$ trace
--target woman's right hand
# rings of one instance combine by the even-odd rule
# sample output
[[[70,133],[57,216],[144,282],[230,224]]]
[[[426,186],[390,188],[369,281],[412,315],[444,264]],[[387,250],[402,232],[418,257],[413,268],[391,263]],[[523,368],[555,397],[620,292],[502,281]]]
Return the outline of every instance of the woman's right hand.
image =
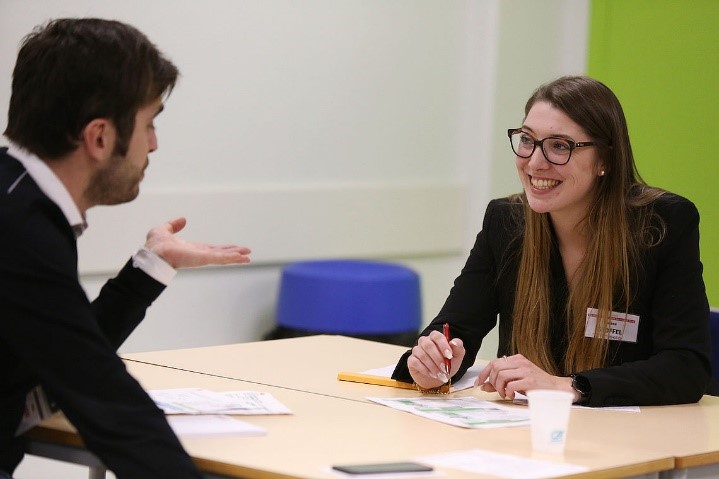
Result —
[[[433,330],[429,335],[420,337],[416,346],[413,347],[411,355],[407,358],[407,364],[410,374],[417,385],[425,389],[435,388],[447,383],[460,367],[465,354],[465,350],[461,339],[455,338],[448,342],[442,333]],[[445,358],[451,359],[451,367],[448,375],[445,368]]]

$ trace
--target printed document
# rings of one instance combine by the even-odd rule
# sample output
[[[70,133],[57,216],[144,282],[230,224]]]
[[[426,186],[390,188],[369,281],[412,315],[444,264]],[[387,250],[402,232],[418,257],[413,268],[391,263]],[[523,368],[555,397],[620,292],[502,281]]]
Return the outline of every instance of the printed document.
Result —
[[[180,414],[215,414],[248,415],[292,414],[290,410],[268,393],[249,391],[227,391],[217,392],[196,388],[179,388],[177,389],[151,390],[147,392],[159,408],[169,415]]]
[[[497,428],[502,427],[525,426],[529,425],[529,408],[504,406],[491,401],[484,401],[472,396],[455,398],[437,396],[435,397],[396,398],[387,398],[367,397],[371,401],[437,421],[456,426],[468,428]]]
[[[468,369],[461,379],[451,385],[450,392],[454,392],[474,387],[474,382],[481,372],[484,366],[482,365],[474,365]],[[384,367],[363,371],[362,374],[378,376],[390,378],[397,364],[393,364]]]

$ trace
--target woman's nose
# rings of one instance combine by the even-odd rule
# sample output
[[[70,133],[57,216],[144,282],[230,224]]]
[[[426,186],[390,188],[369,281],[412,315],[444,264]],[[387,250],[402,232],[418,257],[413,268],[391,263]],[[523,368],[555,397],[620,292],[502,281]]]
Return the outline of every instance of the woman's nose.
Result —
[[[534,169],[543,169],[548,167],[551,163],[547,159],[544,154],[540,146],[536,146],[534,151],[530,157],[528,162],[530,167]]]

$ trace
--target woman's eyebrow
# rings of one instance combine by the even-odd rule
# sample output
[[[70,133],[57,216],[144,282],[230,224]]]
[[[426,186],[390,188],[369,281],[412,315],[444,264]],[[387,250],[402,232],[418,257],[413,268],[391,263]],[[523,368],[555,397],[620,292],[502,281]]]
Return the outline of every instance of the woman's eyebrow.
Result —
[[[544,138],[557,138],[566,139],[574,141],[573,136],[561,133],[556,133],[549,135]],[[536,133],[532,128],[525,124],[524,123],[520,129],[525,130],[529,133],[531,133],[536,136]]]

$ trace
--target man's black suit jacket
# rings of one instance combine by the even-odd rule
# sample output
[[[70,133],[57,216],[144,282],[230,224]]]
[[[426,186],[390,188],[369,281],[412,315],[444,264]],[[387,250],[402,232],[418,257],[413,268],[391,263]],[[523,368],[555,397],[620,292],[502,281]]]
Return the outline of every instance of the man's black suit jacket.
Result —
[[[76,238],[62,211],[40,189],[21,164],[2,148],[0,152],[0,469],[11,473],[23,457],[23,439],[14,437],[23,412],[26,393],[39,383],[78,430],[86,444],[118,478],[172,478],[201,477],[170,428],[163,414],[136,381],[129,374],[115,351],[143,318],[147,308],[165,287],[128,262],[116,277],[108,281],[95,301],[89,301],[78,279]]]

